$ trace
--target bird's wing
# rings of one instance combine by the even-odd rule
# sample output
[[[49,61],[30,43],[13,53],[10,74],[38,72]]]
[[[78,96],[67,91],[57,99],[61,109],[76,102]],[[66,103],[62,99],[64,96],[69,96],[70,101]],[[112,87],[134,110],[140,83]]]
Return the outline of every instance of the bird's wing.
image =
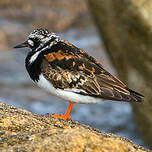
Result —
[[[113,76],[103,68],[101,64],[97,62],[94,58],[87,54],[85,51],[78,48],[69,43],[70,44],[65,45],[65,41],[62,47],[62,44],[61,44],[53,48],[52,49],[48,54],[44,55],[44,59],[42,65],[42,72],[46,78],[47,79],[57,88],[63,89],[77,93],[89,96],[93,96],[99,98],[122,101],[137,101],[141,98],[139,96],[139,99],[135,97],[131,94],[129,90],[120,80]]]

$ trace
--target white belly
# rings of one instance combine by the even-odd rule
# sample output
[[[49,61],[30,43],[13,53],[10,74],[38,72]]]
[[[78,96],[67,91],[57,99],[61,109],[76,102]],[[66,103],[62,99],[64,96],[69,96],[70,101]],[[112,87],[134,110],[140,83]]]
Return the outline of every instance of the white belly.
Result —
[[[80,95],[80,94],[74,92],[74,91],[58,89],[54,88],[52,84],[41,74],[39,77],[39,81],[37,83],[38,86],[42,88],[43,88],[49,92],[53,95],[57,96],[67,101],[71,101],[77,103],[96,103],[104,100],[100,99],[102,98],[97,98],[89,96]]]

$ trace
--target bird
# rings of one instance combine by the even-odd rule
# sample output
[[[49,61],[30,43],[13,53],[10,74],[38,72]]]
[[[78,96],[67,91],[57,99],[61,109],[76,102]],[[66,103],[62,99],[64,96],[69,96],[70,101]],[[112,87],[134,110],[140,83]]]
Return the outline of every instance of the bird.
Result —
[[[69,105],[64,115],[60,114],[50,114],[53,118],[66,120],[70,119],[70,112],[72,108],[75,103],[83,104],[96,103],[107,100],[121,101],[132,102],[142,102],[144,96],[130,89],[122,82],[117,78],[111,74],[93,57],[83,50],[70,43],[69,41],[62,39],[54,33],[49,31],[45,29],[40,28],[35,30],[30,33],[26,41],[15,46],[14,48],[21,48],[26,47],[30,48],[30,49],[25,60],[25,65],[31,79],[40,87],[44,89],[50,93],[65,100],[69,102]]]

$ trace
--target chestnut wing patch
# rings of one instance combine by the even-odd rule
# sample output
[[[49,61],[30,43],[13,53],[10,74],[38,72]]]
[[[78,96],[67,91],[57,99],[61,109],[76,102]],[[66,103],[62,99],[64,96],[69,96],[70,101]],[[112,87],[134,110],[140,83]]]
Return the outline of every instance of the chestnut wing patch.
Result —
[[[42,72],[46,79],[52,83],[55,88],[57,88],[66,90],[74,92],[80,94],[84,95],[89,96],[106,99],[113,100],[125,101],[129,101],[133,98],[130,97],[130,93],[125,88],[120,86],[116,84],[114,80],[103,78],[102,79],[102,75],[95,75],[93,70],[90,74],[87,74],[87,73],[83,71],[83,69],[76,71],[71,71],[67,69],[66,70],[61,68],[61,67],[56,66],[56,68],[52,68],[51,64],[48,64],[48,61],[44,60],[42,64]]]
[[[42,72],[46,78],[47,79],[53,84],[55,88],[57,88],[74,91],[73,92],[89,96],[106,99],[112,100],[125,101],[134,101],[141,100],[141,99],[138,95],[134,93],[134,94],[118,79],[105,70],[100,63],[99,63],[92,57],[85,52],[85,51],[78,48],[68,43],[66,44],[64,43],[54,47],[48,54],[44,55],[44,60],[42,66]]]

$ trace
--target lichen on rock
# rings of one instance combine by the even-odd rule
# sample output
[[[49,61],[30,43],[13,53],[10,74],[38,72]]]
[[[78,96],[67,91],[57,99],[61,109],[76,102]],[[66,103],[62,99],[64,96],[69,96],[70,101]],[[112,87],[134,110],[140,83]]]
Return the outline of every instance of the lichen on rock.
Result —
[[[108,152],[119,152],[117,151],[125,152],[129,151],[134,152],[144,152],[149,151],[140,146],[137,145],[127,139],[116,136],[112,134],[103,133],[98,130],[92,128],[88,126],[80,124],[71,120],[65,121],[51,118],[50,115],[41,115],[33,114],[25,110],[19,109],[7,104],[0,102],[0,151],[46,151],[44,152],[53,151],[58,152],[62,151],[71,152],[78,152],[82,151],[97,152],[101,151]]]

